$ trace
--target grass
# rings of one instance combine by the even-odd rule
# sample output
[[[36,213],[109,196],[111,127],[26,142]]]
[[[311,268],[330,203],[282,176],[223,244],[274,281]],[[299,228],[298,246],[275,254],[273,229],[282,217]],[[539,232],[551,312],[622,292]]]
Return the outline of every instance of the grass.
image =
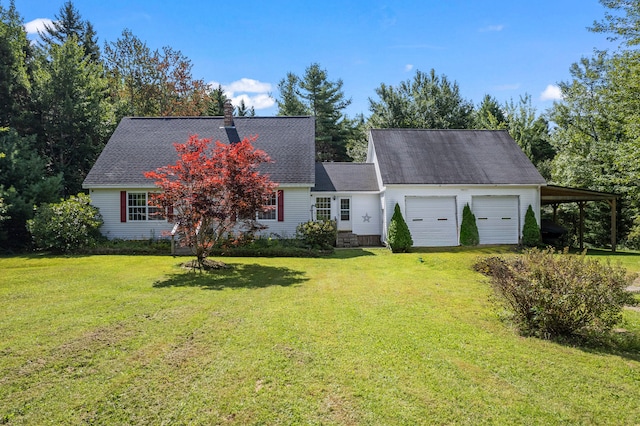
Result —
[[[224,258],[235,268],[206,275],[185,272],[176,265],[182,260],[166,256],[0,257],[0,424],[479,424],[637,424],[640,414],[640,354],[629,347],[578,347],[519,336],[497,318],[485,278],[469,269],[479,255],[505,251],[500,248],[440,250],[394,255],[383,249],[341,250],[326,258]],[[633,340],[640,336],[640,313],[626,310],[624,326]],[[640,272],[640,255],[598,255],[604,259],[621,260],[629,270]]]

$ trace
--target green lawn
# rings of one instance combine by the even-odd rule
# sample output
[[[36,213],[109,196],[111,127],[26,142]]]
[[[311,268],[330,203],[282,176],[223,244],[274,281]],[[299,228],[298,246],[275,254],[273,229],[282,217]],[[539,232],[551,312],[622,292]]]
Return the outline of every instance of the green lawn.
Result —
[[[640,417],[640,354],[617,349],[580,348],[519,336],[498,319],[486,279],[469,268],[479,255],[501,250],[493,249],[438,251],[394,255],[383,249],[338,251],[329,258],[227,258],[235,269],[202,276],[178,269],[181,258],[129,256],[46,257],[0,257],[0,424],[483,424],[638,424]],[[640,271],[640,255],[597,253],[601,259],[620,260],[629,270]],[[626,310],[624,327],[632,338],[640,337],[640,313]]]

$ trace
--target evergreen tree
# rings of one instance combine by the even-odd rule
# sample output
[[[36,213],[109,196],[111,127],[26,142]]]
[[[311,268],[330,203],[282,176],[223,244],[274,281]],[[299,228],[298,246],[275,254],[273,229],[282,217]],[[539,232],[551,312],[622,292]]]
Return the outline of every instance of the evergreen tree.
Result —
[[[247,107],[244,101],[244,99],[240,99],[240,103],[235,109],[235,115],[241,117],[247,116],[251,117],[255,116],[255,110],[253,106],[250,108]]]
[[[506,118],[502,108],[494,98],[488,94],[484,96],[483,100],[474,113],[474,128],[478,129],[497,130],[505,129],[507,126],[507,118]]]
[[[83,20],[79,12],[74,6],[72,1],[68,0],[64,4],[51,25],[45,25],[45,32],[40,32],[40,36],[45,47],[47,49],[54,45],[61,45],[71,38],[75,38],[79,44],[83,49],[85,55],[91,58],[92,61],[97,62],[100,60],[100,52],[95,31],[91,23]]]
[[[40,156],[36,150],[35,136],[25,137],[19,136],[15,130],[0,130],[0,199],[4,199],[4,220],[0,222],[0,248],[7,249],[16,249],[23,248],[29,244],[29,238],[26,228],[26,223],[33,215],[33,207],[45,202],[53,202],[61,196],[62,176],[47,176],[47,169],[48,160]]]
[[[393,253],[403,253],[408,251],[413,244],[413,241],[408,226],[403,217],[398,203],[395,203],[394,212],[389,225],[387,238],[387,242]]]
[[[32,77],[30,69],[33,53],[23,25],[23,20],[15,9],[15,5],[12,0],[8,9],[3,8],[0,3],[0,127],[11,127],[18,130],[22,135],[30,132],[34,125],[31,102],[31,83]]]
[[[281,80],[278,85],[280,98],[275,100],[278,107],[278,116],[303,116],[310,115],[309,110],[301,100],[299,94],[300,79],[294,73],[287,73],[286,78]]]
[[[287,74],[287,78],[282,80],[279,85],[280,93],[280,98],[277,102],[279,109],[279,115],[313,115],[316,120],[316,161],[346,161],[350,159],[347,153],[347,141],[352,138],[354,124],[344,115],[343,110],[351,103],[351,99],[346,99],[342,90],[343,80],[329,81],[326,70],[320,68],[319,64],[315,63],[308,66],[302,79],[291,73]]]
[[[463,214],[462,221],[460,228],[460,244],[464,246],[474,246],[480,243],[478,230],[476,222],[476,217],[472,212],[467,202],[463,210]]]
[[[529,205],[527,211],[525,215],[525,219],[523,229],[523,234],[522,243],[526,246],[535,247],[541,243],[541,233],[534,213],[531,205]]]
[[[505,112],[508,130],[512,137],[519,145],[532,162],[536,165],[542,161],[549,160],[554,157],[555,151],[549,141],[550,137],[547,122],[542,116],[538,116],[531,102],[531,95],[525,94],[517,104],[512,101],[505,103]]]
[[[224,116],[224,104],[228,99],[221,85],[218,85],[218,87],[213,89],[209,92],[209,105],[207,109],[207,116]]]
[[[433,69],[427,74],[417,71],[414,77],[401,83],[398,87],[382,85],[374,91],[378,96],[378,101],[369,98],[370,109],[372,113],[370,120],[371,127],[378,128],[413,128],[436,129],[467,129],[473,127],[473,107],[472,103],[462,98],[457,82],[451,83],[445,75],[437,76]]]
[[[347,152],[352,161],[357,162],[364,162],[366,161],[368,146],[368,132],[369,128],[363,114],[359,114],[353,121],[353,131],[347,143]]]
[[[63,45],[52,45],[49,51],[50,62],[44,62],[41,71],[37,76],[34,88],[42,123],[42,134],[39,139],[41,152],[49,161],[53,174],[61,173],[64,181],[64,195],[80,193],[82,181],[102,149],[114,125],[113,119],[108,101],[108,84],[101,65],[92,61],[84,52],[74,35],[62,44]]]

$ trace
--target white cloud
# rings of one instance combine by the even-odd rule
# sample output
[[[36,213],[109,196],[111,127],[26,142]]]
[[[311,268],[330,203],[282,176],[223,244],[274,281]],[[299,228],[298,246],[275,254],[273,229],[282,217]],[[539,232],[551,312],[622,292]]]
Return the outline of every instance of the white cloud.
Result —
[[[562,98],[562,93],[560,87],[556,85],[551,85],[551,84],[546,87],[546,89],[541,93],[540,98],[540,100],[544,101],[551,100],[561,100]]]
[[[501,24],[497,25],[490,25],[479,29],[480,32],[498,32],[503,30],[505,26]]]
[[[25,31],[29,34],[38,34],[38,32],[44,32],[47,26],[51,27],[53,24],[53,20],[46,18],[38,18],[25,24],[24,25]]]
[[[268,94],[260,94],[253,96],[246,94],[242,94],[231,98],[233,106],[238,106],[243,99],[245,104],[249,108],[253,106],[255,110],[266,109],[271,107],[275,105],[275,100]]]
[[[209,86],[214,89],[221,85],[224,92],[225,96],[232,100],[233,106],[238,106],[242,99],[248,108],[253,107],[257,110],[270,108],[275,104],[275,100],[271,97],[272,85],[268,83],[261,82],[257,80],[248,78],[241,78],[241,79],[225,85],[215,81],[210,82]]]
[[[248,78],[240,78],[242,79],[233,82],[227,85],[223,85],[223,87],[226,91],[234,93],[236,92],[251,93],[267,93],[271,91],[272,87],[270,83],[264,83],[257,80],[252,79]]]
[[[406,64],[404,68],[406,72],[408,72],[412,70],[414,66],[413,64]]]

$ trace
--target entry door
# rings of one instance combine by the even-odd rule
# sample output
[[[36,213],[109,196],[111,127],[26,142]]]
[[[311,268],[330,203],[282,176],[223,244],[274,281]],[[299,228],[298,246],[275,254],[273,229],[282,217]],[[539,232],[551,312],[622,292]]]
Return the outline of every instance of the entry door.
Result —
[[[338,231],[352,231],[352,202],[351,197],[340,197],[338,201]]]

